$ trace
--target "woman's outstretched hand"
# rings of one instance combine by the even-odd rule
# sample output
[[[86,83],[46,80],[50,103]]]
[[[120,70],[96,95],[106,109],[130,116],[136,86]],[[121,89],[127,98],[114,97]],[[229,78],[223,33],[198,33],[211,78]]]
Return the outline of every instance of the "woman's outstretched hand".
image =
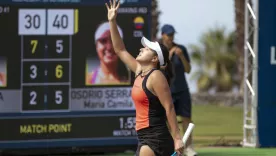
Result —
[[[116,2],[116,0],[113,0],[113,2],[112,4],[112,0],[110,0],[110,7],[106,2],[105,4],[108,11],[108,20],[111,21],[115,20],[117,15],[117,11],[120,5],[120,0],[117,1],[117,5]]]

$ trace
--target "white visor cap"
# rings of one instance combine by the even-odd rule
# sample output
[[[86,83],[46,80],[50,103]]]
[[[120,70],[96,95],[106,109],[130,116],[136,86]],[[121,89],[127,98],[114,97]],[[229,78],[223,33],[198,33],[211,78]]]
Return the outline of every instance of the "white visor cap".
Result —
[[[95,39],[95,43],[103,34],[104,33],[107,31],[110,31],[110,24],[107,22],[105,22],[100,25],[98,27],[95,32],[94,39]],[[122,39],[123,37],[123,32],[121,28],[117,25],[118,30],[121,37]]]
[[[152,42],[147,39],[148,38],[142,37],[141,42],[144,47],[147,47],[157,52],[158,57],[160,64],[160,66],[163,66],[164,64],[164,57],[160,46],[158,42]]]

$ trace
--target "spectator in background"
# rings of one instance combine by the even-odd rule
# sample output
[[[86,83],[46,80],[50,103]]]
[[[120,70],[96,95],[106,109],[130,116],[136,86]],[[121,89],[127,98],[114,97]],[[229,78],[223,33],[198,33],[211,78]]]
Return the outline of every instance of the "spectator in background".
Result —
[[[189,88],[186,80],[185,73],[190,73],[191,69],[190,60],[188,53],[185,47],[185,46],[178,44],[174,42],[174,35],[176,31],[175,30],[173,26],[168,24],[165,24],[161,29],[162,37],[160,41],[160,42],[168,48],[169,52],[169,56],[174,68],[174,78],[171,85],[171,91],[176,112],[176,115],[181,116],[183,129],[184,133],[187,128],[190,122],[192,122],[191,117],[191,98]],[[192,134],[188,139],[185,150],[185,154],[188,156],[193,156],[197,155],[192,146]]]

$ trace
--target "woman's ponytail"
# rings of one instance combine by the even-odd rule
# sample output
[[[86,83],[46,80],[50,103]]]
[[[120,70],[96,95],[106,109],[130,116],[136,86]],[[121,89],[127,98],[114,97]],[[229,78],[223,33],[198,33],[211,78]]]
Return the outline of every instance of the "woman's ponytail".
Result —
[[[169,52],[167,48],[161,43],[159,41],[159,44],[163,54],[165,65],[164,64],[165,68],[163,68],[165,76],[166,76],[167,80],[169,85],[171,85],[172,80],[173,82],[174,74],[173,65],[170,60],[169,57]]]

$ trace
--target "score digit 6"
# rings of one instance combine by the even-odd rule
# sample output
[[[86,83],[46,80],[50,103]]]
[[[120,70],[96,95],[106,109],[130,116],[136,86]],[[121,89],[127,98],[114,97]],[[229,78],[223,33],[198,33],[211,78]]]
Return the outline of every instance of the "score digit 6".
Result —
[[[55,69],[55,74],[56,78],[60,79],[61,77],[62,79],[63,74],[63,70],[61,69],[63,69],[62,65],[57,65]]]

